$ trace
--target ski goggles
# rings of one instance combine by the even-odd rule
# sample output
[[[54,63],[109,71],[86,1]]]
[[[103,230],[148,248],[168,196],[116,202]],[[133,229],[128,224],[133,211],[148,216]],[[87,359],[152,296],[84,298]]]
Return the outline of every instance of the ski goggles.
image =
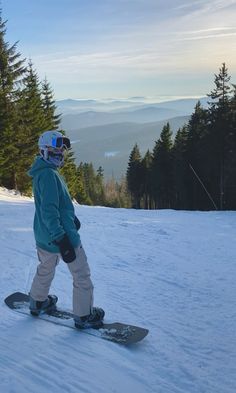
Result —
[[[71,146],[71,144],[69,138],[65,137],[53,137],[51,141],[51,147],[55,148],[59,148],[66,147],[68,150]]]

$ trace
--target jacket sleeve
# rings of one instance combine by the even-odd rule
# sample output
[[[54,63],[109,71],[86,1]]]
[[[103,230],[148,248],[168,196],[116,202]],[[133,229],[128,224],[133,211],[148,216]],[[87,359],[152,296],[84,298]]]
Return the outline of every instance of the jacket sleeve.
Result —
[[[65,232],[61,224],[60,219],[60,214],[59,203],[60,205],[59,192],[60,192],[56,178],[56,177],[52,170],[46,170],[42,172],[39,178],[39,189],[41,212],[41,216],[43,223],[46,227],[50,235],[51,241],[62,238],[64,236]]]

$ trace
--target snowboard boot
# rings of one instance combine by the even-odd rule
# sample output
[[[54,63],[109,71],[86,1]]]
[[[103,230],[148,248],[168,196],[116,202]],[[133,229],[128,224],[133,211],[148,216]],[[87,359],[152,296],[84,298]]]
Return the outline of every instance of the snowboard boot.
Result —
[[[31,315],[36,316],[37,316],[42,313],[50,313],[50,311],[56,310],[56,304],[58,299],[57,296],[53,295],[49,295],[46,300],[42,301],[38,301],[34,300],[30,295],[30,304],[29,306]]]
[[[91,314],[81,317],[77,317],[74,319],[75,323],[75,327],[79,329],[94,328],[94,329],[102,327],[103,323],[103,319],[105,314],[104,310],[102,308],[94,307],[93,306]]]

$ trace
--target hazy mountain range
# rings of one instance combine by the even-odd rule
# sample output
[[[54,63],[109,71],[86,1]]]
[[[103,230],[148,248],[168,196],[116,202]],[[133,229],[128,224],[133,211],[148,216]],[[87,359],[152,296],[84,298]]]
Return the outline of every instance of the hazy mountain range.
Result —
[[[102,100],[80,99],[76,100],[74,99],[70,99],[60,100],[56,102],[57,106],[59,112],[63,113],[63,115],[70,114],[75,114],[93,111],[98,112],[115,112],[134,111],[138,109],[152,108],[153,107],[161,109],[168,109],[188,113],[192,112],[197,101],[200,100],[203,106],[206,106],[209,99],[207,97],[197,98],[189,98],[165,101],[163,102],[155,102],[155,100],[148,100],[144,97],[135,97],[127,99],[121,99],[117,100],[113,99]]]
[[[62,119],[61,126],[72,140],[72,144],[77,163],[82,162],[92,162],[95,168],[102,166],[104,170],[105,177],[112,177],[119,178],[126,172],[129,155],[135,143],[137,142],[143,155],[148,149],[152,150],[155,142],[159,137],[164,125],[169,121],[173,134],[189,120],[189,117],[193,111],[198,99],[183,99],[158,103],[145,102],[142,98],[136,98],[125,100],[108,100],[104,101],[92,100],[73,100],[69,99],[56,102],[58,112],[62,114]],[[207,98],[200,99],[203,106],[207,107]]]

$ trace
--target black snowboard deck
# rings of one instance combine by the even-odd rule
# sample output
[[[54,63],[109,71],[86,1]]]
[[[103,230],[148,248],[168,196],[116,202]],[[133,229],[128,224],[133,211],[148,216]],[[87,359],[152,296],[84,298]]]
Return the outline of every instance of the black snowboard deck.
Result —
[[[127,345],[136,343],[140,341],[147,336],[149,331],[148,329],[132,325],[118,322],[112,323],[104,323],[100,328],[96,329],[79,329],[75,328],[74,323],[74,316],[71,312],[57,308],[56,310],[50,311],[50,313],[43,313],[38,316],[34,318],[38,318],[52,323],[70,328],[83,333],[91,335],[120,344]],[[19,313],[27,315],[33,318],[31,315],[29,309],[29,295],[19,292],[15,292],[7,297],[4,301],[9,308]]]

